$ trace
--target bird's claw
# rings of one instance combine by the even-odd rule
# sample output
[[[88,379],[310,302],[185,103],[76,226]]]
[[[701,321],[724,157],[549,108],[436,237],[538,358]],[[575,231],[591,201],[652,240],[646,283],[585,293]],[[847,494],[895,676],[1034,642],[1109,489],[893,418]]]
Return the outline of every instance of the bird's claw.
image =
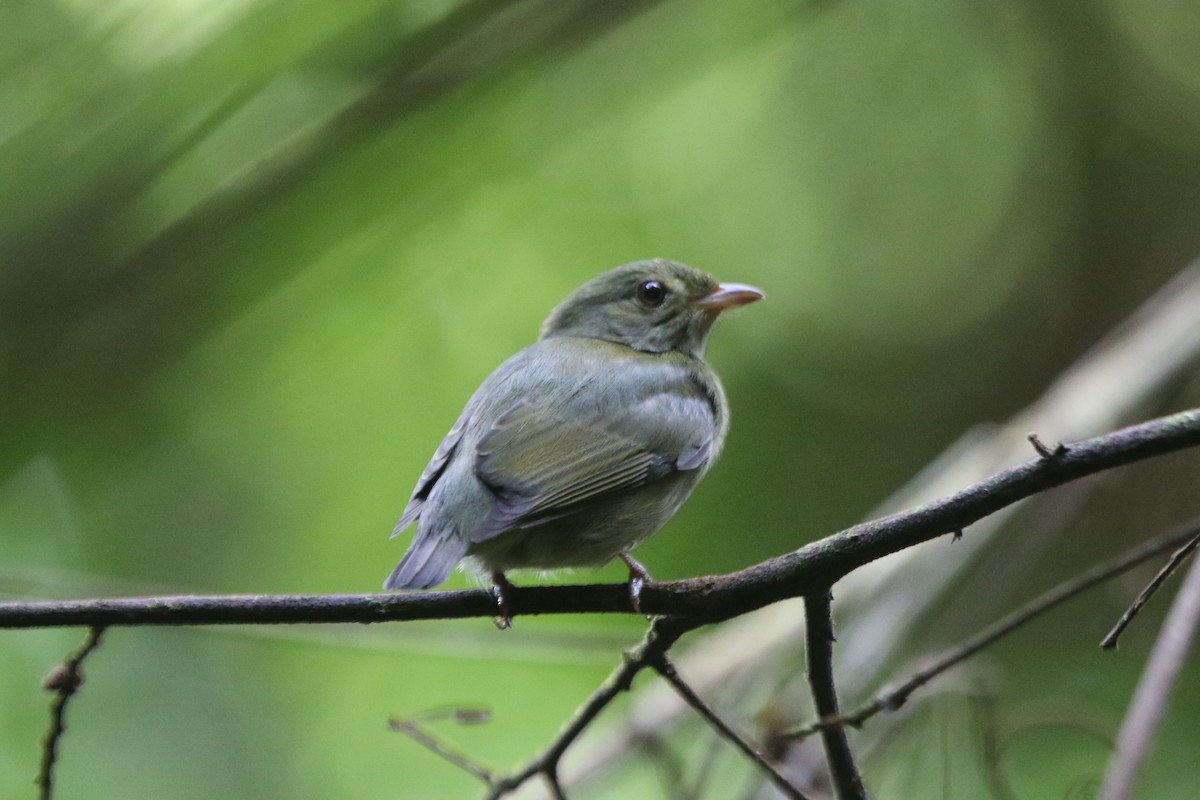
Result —
[[[632,608],[639,614],[644,614],[641,607],[640,596],[645,584],[652,580],[646,568],[630,556],[624,553],[619,556],[629,570],[629,595]]]
[[[494,619],[494,623],[498,629],[503,630],[511,629],[512,619],[507,600],[507,593],[513,587],[502,571],[494,571],[491,576],[492,582],[491,592],[496,603],[499,615]]]

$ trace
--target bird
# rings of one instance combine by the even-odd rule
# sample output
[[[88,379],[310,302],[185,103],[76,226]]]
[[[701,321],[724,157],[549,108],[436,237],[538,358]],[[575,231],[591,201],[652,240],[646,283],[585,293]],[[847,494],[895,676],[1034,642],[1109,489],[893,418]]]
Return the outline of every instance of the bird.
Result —
[[[721,382],[704,357],[711,329],[723,311],[765,298],[762,290],[745,284],[719,282],[702,271],[674,261],[656,258],[628,263],[605,272],[580,286],[547,316],[536,342],[502,362],[475,391],[423,470],[391,536],[417,524],[411,544],[383,585],[388,590],[431,588],[445,581],[456,567],[491,581],[500,627],[509,626],[507,571],[597,567],[619,558],[628,566],[631,604],[640,612],[640,593],[650,574],[629,553],[674,515],[719,456],[729,427],[728,401]]]

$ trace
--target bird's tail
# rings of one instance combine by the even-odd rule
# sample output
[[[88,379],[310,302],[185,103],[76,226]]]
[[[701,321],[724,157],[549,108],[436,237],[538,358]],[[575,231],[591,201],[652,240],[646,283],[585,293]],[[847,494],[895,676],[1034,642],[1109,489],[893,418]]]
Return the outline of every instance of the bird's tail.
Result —
[[[429,588],[444,582],[458,563],[466,554],[468,546],[460,537],[431,531],[418,531],[411,545],[383,585],[386,590],[410,588]]]

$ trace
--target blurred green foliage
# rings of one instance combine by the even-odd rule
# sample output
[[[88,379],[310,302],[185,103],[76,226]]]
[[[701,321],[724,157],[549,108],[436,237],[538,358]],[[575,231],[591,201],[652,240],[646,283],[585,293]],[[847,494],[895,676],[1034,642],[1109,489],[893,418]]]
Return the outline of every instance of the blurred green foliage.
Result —
[[[1200,248],[1200,6],[1183,0],[881,4],[862,2],[384,2],[0,0],[0,592],[44,597],[141,591],[310,592],[374,590],[404,549],[386,537],[422,465],[480,378],[535,335],[543,315],[574,286],[615,263],[662,255],[765,288],[770,300],[721,325],[709,353],[732,397],[734,425],[723,462],[673,523],[638,555],[662,579],[739,568],[853,522],[972,423],[1006,418]],[[446,703],[487,702],[496,712],[490,725],[448,733],[467,751],[499,767],[531,755],[638,635],[637,620],[522,620],[503,643],[480,622],[344,633],[114,630],[88,667],[89,685],[73,706],[60,774],[62,797],[462,797],[471,780],[384,728],[386,717]],[[77,643],[75,631],[0,635],[0,796],[27,796],[49,701],[35,689],[39,675]],[[1031,749],[1024,796],[1062,796],[1066,765]],[[1114,726],[1134,672],[1094,687]],[[1100,770],[1105,748],[1083,741],[1083,773]],[[1022,691],[1062,691],[1084,666]],[[1153,797],[1185,797],[1159,770]],[[880,767],[880,797],[919,796],[891,785]],[[655,777],[643,768],[628,784],[655,793]],[[1007,662],[1032,665],[1027,641]],[[1109,660],[1087,674],[1119,672]]]

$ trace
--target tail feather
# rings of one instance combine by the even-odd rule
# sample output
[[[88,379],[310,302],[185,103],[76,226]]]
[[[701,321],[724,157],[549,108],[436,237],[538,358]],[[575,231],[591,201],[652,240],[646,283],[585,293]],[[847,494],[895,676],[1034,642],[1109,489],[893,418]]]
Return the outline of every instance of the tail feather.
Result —
[[[411,545],[383,585],[386,590],[413,588],[430,588],[444,582],[458,563],[466,554],[468,545],[457,536],[418,531]]]

